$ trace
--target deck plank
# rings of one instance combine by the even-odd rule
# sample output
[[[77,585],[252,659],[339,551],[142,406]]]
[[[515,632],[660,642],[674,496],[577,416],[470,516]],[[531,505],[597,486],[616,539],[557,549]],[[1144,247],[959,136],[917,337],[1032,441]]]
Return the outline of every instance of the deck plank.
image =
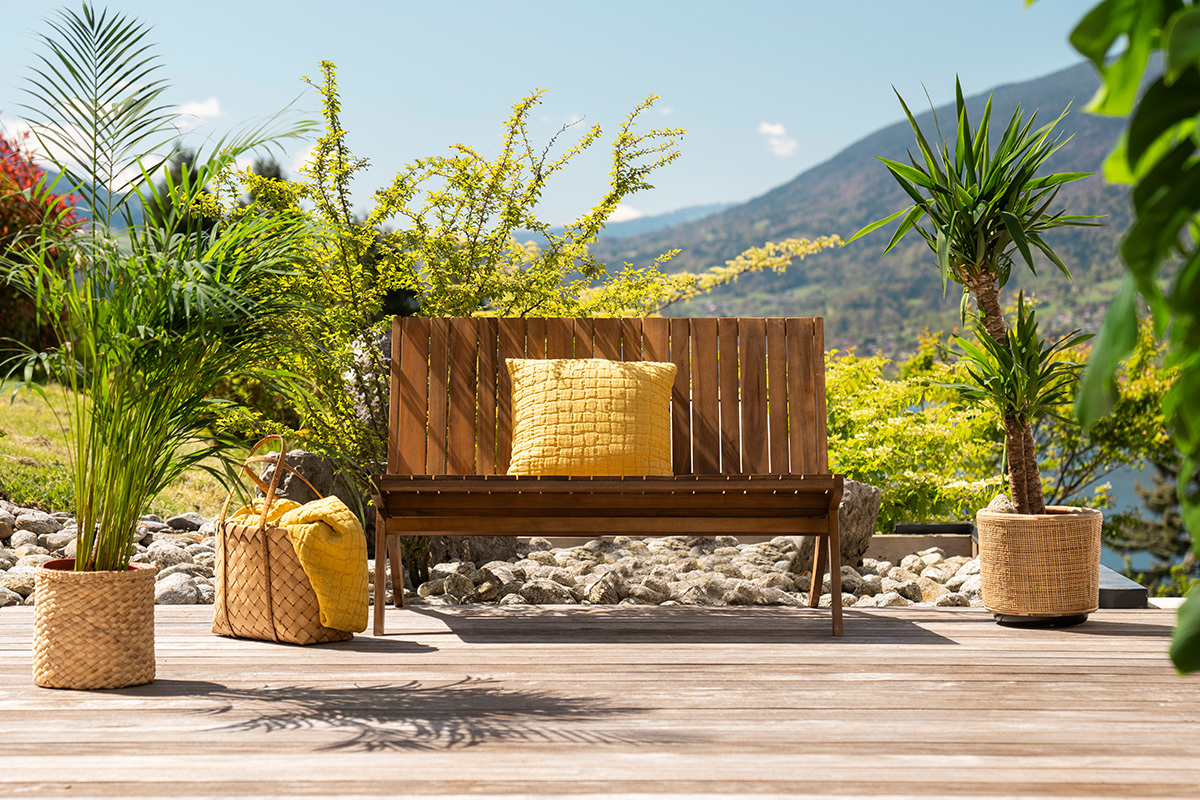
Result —
[[[825,609],[749,608],[416,606],[387,610],[388,635],[308,648],[219,638],[208,633],[210,607],[157,607],[158,681],[145,687],[90,693],[36,689],[30,679],[31,608],[0,610],[0,796],[268,797],[416,796],[731,797],[1193,797],[1200,778],[1200,676],[1178,678],[1165,655],[1174,615],[1158,609],[1100,611],[1083,627],[1056,631],[1001,629],[980,609],[847,609],[845,637],[830,638]]]

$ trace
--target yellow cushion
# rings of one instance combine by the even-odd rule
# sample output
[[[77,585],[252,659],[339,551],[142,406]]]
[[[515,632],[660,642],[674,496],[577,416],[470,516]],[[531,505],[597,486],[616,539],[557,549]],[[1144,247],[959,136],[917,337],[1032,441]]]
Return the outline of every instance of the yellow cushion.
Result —
[[[649,362],[623,362],[600,359],[506,359],[512,382],[513,435],[509,474],[542,475],[671,475],[670,436],[670,397],[677,367],[671,363]]]

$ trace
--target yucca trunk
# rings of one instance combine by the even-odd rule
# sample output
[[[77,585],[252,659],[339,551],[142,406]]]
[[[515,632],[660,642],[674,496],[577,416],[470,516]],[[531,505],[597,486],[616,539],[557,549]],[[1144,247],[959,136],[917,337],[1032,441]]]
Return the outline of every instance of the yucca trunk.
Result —
[[[1007,328],[999,298],[999,290],[996,286],[994,276],[988,272],[971,287],[981,314],[983,327],[990,337],[999,344],[1006,345],[1007,339]]]
[[[1006,415],[1004,421],[1009,480],[1012,500],[1017,512],[1021,514],[1045,514],[1045,505],[1042,493],[1040,472],[1037,462],[1036,451],[1031,422],[1017,415]]]

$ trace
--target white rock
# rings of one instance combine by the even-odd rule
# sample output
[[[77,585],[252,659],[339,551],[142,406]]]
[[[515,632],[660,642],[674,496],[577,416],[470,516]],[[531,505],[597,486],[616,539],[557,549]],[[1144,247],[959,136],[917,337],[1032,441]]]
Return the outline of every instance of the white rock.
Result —
[[[14,550],[22,547],[31,546],[38,546],[39,537],[37,533],[25,530],[16,530],[12,535],[9,542],[9,547]]]
[[[175,573],[156,583],[155,592],[155,603],[164,605],[171,604],[196,604],[199,598],[199,590],[191,576],[181,573]]]
[[[1015,505],[1007,495],[999,494],[991,500],[985,510],[998,513],[1016,513]]]
[[[887,592],[874,598],[876,607],[901,607],[911,605],[910,601],[899,594],[895,592]]]
[[[33,510],[27,510],[15,518],[15,528],[30,532],[36,535],[48,534],[57,532],[64,527],[63,522],[44,512]]]

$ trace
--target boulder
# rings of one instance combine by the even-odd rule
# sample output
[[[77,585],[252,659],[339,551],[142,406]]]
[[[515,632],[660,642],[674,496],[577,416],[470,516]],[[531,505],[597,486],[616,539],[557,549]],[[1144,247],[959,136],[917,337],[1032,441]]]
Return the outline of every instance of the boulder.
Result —
[[[898,581],[891,578],[886,578],[882,580],[882,589],[884,593],[895,593],[907,600],[911,602],[921,602],[923,599],[923,593],[920,585],[917,580],[911,580]]]
[[[934,600],[934,606],[941,607],[965,607],[970,606],[970,599],[966,594],[949,592],[938,597]]]
[[[869,547],[882,501],[882,491],[878,488],[858,481],[846,480],[839,512],[839,533],[841,564],[853,566],[858,565]],[[793,570],[811,569],[816,537],[803,537],[793,564]]]
[[[38,537],[38,542],[40,546],[52,551],[60,551],[65,548],[68,544],[74,541],[76,537],[76,531],[73,527],[72,529],[49,534],[44,534]]]
[[[517,539],[513,536],[431,536],[429,542],[431,563],[439,563],[445,561],[467,561],[477,564],[484,564],[491,561],[506,561],[517,556]]]
[[[173,604],[196,604],[199,598],[199,591],[195,582],[191,576],[181,573],[175,573],[156,583],[155,590],[155,603],[164,605]]]
[[[38,546],[39,538],[38,534],[29,530],[17,529],[10,538],[9,547],[14,550],[28,546]]]
[[[447,595],[451,595],[461,600],[473,593],[475,589],[475,585],[469,578],[457,573],[450,573],[443,578],[443,594]]]
[[[540,605],[555,604],[572,604],[576,602],[571,592],[565,587],[558,583],[549,580],[537,579],[524,584],[520,593],[527,602]]]
[[[24,599],[21,595],[6,588],[0,588],[0,608],[8,606],[22,605]]]
[[[183,531],[187,532],[198,531],[202,525],[206,524],[209,520],[196,512],[189,512],[171,517],[166,520],[166,526],[174,531]],[[155,523],[143,523],[148,528]]]
[[[23,570],[17,567],[0,576],[0,589],[6,589],[24,598],[28,597],[35,589],[35,575],[33,569]]]
[[[949,593],[948,589],[940,583],[927,577],[919,577],[917,582],[921,590],[922,601],[926,602],[930,602],[934,601],[941,596]]]
[[[64,522],[44,512],[28,509],[16,517],[14,528],[18,530],[24,530],[39,536],[45,534],[56,533],[64,527]]]
[[[152,563],[161,570],[180,564],[193,564],[192,558],[184,549],[165,542],[154,542],[143,555],[147,558],[143,563]]]
[[[4,509],[0,509],[0,541],[11,537],[15,529],[15,518],[11,513]]]
[[[887,592],[873,598],[876,607],[899,607],[911,605],[910,601],[896,592]]]

